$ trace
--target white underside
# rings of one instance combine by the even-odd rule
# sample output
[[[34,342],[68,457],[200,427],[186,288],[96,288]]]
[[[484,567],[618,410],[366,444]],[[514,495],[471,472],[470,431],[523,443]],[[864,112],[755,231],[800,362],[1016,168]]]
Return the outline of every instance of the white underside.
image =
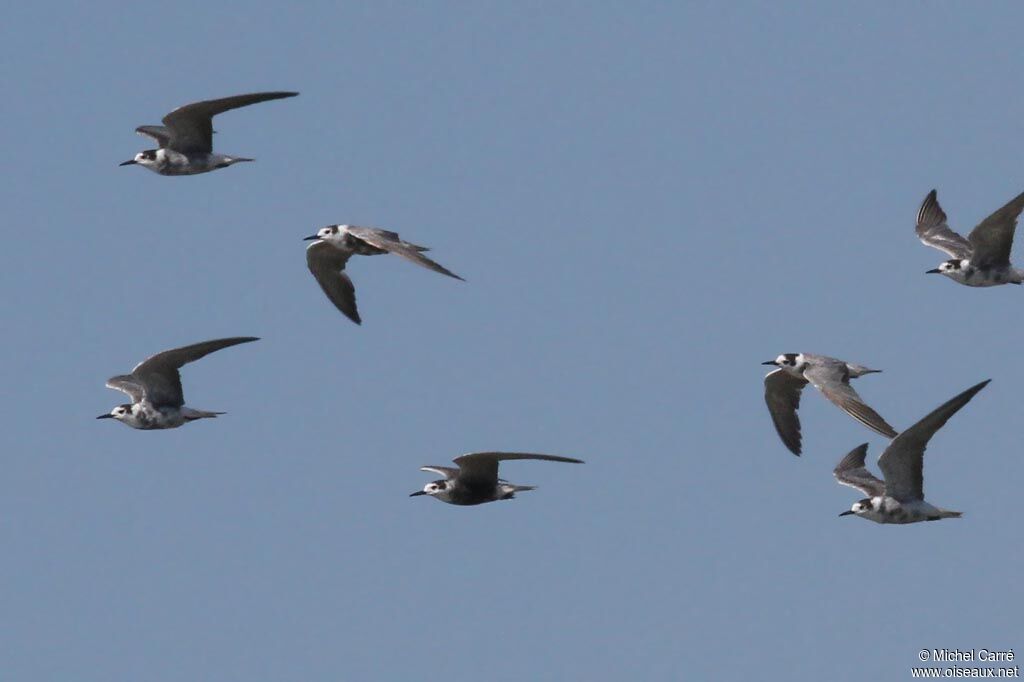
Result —
[[[923,500],[917,500],[901,503],[891,497],[874,497],[872,501],[872,509],[857,511],[857,515],[877,523],[888,524],[906,524],[945,518],[954,518],[960,515],[956,512],[951,512],[934,506]]]

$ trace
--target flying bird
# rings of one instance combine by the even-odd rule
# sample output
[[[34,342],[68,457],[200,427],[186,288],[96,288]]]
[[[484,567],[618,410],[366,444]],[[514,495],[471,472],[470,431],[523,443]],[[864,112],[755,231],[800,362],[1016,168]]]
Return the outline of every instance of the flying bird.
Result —
[[[1018,195],[977,225],[965,239],[948,226],[947,217],[937,201],[937,192],[933,189],[926,197],[917,213],[916,232],[922,243],[944,252],[953,257],[926,273],[931,274],[941,274],[961,284],[974,287],[988,287],[1011,283],[1020,285],[1024,280],[1024,271],[1010,265],[1010,255],[1017,220],[1024,206],[1024,192]]]
[[[954,414],[968,403],[991,380],[986,380],[968,389],[945,403],[897,436],[879,457],[878,464],[884,476],[884,482],[871,474],[865,466],[867,443],[860,445],[845,456],[835,468],[834,475],[840,484],[856,488],[868,496],[852,505],[851,509],[839,516],[854,515],[883,524],[903,524],[962,517],[962,513],[935,507],[924,500],[923,485],[923,455],[930,439]]]
[[[864,402],[850,384],[849,379],[880,371],[829,357],[804,353],[786,353],[762,364],[773,365],[778,368],[765,376],[765,401],[778,434],[788,449],[795,455],[801,455],[801,426],[797,412],[802,390],[806,384],[810,383],[832,402],[867,427],[884,436],[891,438],[896,437],[896,431],[876,412]]]
[[[361,318],[357,309],[354,285],[344,270],[347,262],[352,255],[377,255],[389,253],[395,254],[431,270],[462,281],[464,279],[421,254],[429,248],[402,241],[397,233],[380,229],[341,224],[323,227],[315,234],[304,238],[304,240],[317,240],[307,248],[306,255],[308,268],[330,301],[345,315],[357,324],[361,324]]]
[[[463,455],[453,460],[459,467],[427,466],[421,467],[422,471],[437,473],[445,478],[427,484],[422,490],[413,493],[409,496],[428,495],[447,503],[461,506],[476,505],[489,502],[512,499],[517,492],[533,490],[535,486],[514,485],[498,477],[498,469],[500,461],[515,460],[539,460],[572,463],[583,463],[582,460],[554,455],[504,452],[480,452]]]
[[[203,173],[229,166],[235,163],[253,161],[251,158],[237,157],[214,153],[212,149],[212,119],[215,115],[234,109],[261,102],[297,96],[298,92],[262,92],[197,102],[177,108],[162,119],[163,126],[147,125],[136,127],[136,132],[155,140],[160,148],[139,152],[133,159],[123,162],[121,166],[136,164],[162,175],[189,175]]]
[[[146,430],[176,428],[188,422],[203,418],[212,418],[225,413],[198,410],[185,406],[179,370],[182,366],[221,349],[238,344],[256,341],[258,337],[232,337],[198,343],[157,353],[137,365],[130,374],[111,377],[106,383],[107,387],[126,393],[132,399],[131,403],[119,405],[108,413],[100,415],[97,419],[113,418],[133,428]]]

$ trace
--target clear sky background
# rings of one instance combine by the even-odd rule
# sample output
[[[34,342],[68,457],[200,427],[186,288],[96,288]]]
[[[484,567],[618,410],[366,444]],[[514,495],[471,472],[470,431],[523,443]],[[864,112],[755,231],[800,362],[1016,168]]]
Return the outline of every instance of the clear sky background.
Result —
[[[919,202],[935,186],[953,227],[964,232],[1023,189],[1021,7],[1015,4],[627,3],[101,3],[13,4],[0,26],[6,100],[2,115],[4,247],[0,254],[3,371],[0,497],[0,677],[21,682],[227,682],[341,680],[907,679],[921,648],[1023,649],[1020,442],[1024,290],[1011,286],[977,291],[925,273],[945,256],[918,243],[912,228]],[[834,482],[830,470],[849,449],[868,440],[871,468],[886,442],[810,391],[803,402],[805,456],[792,457],[777,438],[763,402],[762,361],[800,350],[831,355],[885,370],[855,386],[898,430],[977,381],[994,380],[933,439],[925,467],[927,499],[966,514],[962,520],[889,527],[838,515],[861,495]],[[142,432],[93,418],[124,400],[103,383],[158,350],[234,334],[263,340],[214,354],[183,371],[188,404],[230,414],[165,432]],[[117,164],[151,145],[132,131],[186,102],[262,90],[300,90],[300,97],[226,113],[215,121],[217,150],[258,161],[195,177],[169,178]],[[394,229],[468,280],[458,283],[391,256],[349,262],[365,324],[357,328],[331,307],[305,268],[303,236],[341,221]],[[432,479],[418,467],[493,448],[580,456],[586,465],[509,462],[502,476],[539,489],[510,501],[465,509],[407,495]]]

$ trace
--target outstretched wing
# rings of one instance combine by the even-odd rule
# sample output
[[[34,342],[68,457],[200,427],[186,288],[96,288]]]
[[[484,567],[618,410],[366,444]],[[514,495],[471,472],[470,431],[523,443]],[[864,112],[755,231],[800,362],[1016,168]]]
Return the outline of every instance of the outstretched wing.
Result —
[[[132,375],[118,375],[107,380],[106,385],[108,387],[122,392],[128,395],[131,399],[133,403],[138,403],[144,398],[145,394],[144,388]]]
[[[170,406],[179,407],[184,404],[183,392],[180,379],[179,369],[184,365],[199,359],[218,350],[231,346],[258,340],[258,337],[231,337],[198,343],[157,353],[140,363],[133,369],[130,380],[143,388],[144,397],[156,406]],[[112,381],[123,377],[115,377]]]
[[[160,148],[166,147],[171,137],[170,131],[165,126],[147,125],[136,127],[136,132],[140,134],[151,138],[155,140]]]
[[[347,233],[375,247],[402,257],[424,267],[456,279],[465,280],[422,254],[427,248],[400,240],[398,233],[372,228],[353,226],[348,226]]]
[[[765,376],[765,400],[771,417],[779,436],[787,448],[798,457],[801,453],[801,427],[797,411],[799,407],[802,389],[808,383],[782,369],[776,369]]]
[[[930,438],[947,422],[949,418],[968,403],[991,380],[986,380],[966,390],[940,406],[897,436],[889,445],[880,457],[878,462],[884,476],[887,494],[902,502],[923,499],[923,456]]]
[[[479,452],[462,455],[453,460],[459,467],[459,478],[464,481],[472,481],[492,485],[497,484],[499,462],[509,460],[537,460],[573,463],[583,463],[582,460],[566,457],[542,454],[499,452]]]
[[[345,315],[357,324],[361,324],[361,319],[357,309],[354,285],[343,269],[352,252],[338,249],[326,242],[320,241],[309,245],[306,252],[308,268],[330,301]]]
[[[297,96],[298,92],[265,92],[261,93],[247,94],[197,102],[185,105],[174,110],[161,119],[170,132],[170,139],[166,146],[181,153],[212,153],[212,118],[219,113],[265,101]]]
[[[844,363],[837,362],[808,367],[804,372],[804,376],[832,402],[864,425],[883,436],[894,438],[898,433],[881,416],[865,403],[849,383],[849,377]]]
[[[423,471],[435,473],[447,479],[454,479],[458,476],[459,472],[458,468],[439,466],[432,465],[420,467],[420,470]]]
[[[885,495],[885,483],[865,468],[865,461],[868,445],[864,443],[854,449],[845,456],[834,469],[833,473],[839,483],[858,489],[870,497]]]
[[[947,217],[937,200],[937,192],[933,189],[926,197],[919,210],[915,229],[919,238],[924,244],[942,251],[952,257],[961,259],[970,258],[972,251],[971,243],[948,226]]]
[[[1017,220],[1024,206],[1024,193],[1021,193],[988,217],[972,230],[968,238],[973,248],[972,264],[982,268],[1009,265],[1012,246]]]

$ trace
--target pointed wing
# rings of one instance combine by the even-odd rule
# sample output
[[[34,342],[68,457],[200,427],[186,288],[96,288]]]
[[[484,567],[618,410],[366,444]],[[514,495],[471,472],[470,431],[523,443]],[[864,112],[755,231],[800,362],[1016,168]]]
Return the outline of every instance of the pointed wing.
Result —
[[[165,116],[162,121],[171,134],[170,141],[166,146],[182,153],[212,152],[212,118],[219,113],[265,101],[297,96],[298,92],[264,92],[227,97],[219,99],[202,101],[185,105],[176,109]]]
[[[804,372],[804,376],[832,402],[864,425],[883,436],[894,438],[898,433],[881,416],[865,403],[849,383],[849,376],[844,362],[831,362],[809,367]]]
[[[782,369],[776,369],[765,376],[765,399],[769,412],[778,434],[786,447],[798,457],[801,453],[801,426],[797,412],[803,387],[808,383],[804,380],[793,376]]]
[[[880,457],[878,462],[884,476],[887,494],[902,502],[923,499],[923,456],[929,440],[947,421],[950,417],[969,402],[991,380],[986,380],[966,390],[940,406],[897,436],[889,445]]]
[[[106,385],[108,387],[122,392],[130,396],[132,403],[137,403],[141,401],[145,394],[144,388],[132,375],[118,375],[107,380]]]
[[[937,192],[933,189],[926,197],[919,210],[915,230],[920,240],[926,245],[947,253],[950,257],[962,259],[970,258],[972,250],[971,243],[949,227],[947,223],[947,217],[937,200]]]
[[[346,231],[353,236],[373,246],[404,258],[424,267],[456,279],[465,280],[422,254],[427,249],[423,247],[402,241],[397,233],[372,228],[353,226],[349,226]]]
[[[551,455],[527,453],[493,452],[478,452],[465,454],[452,460],[459,466],[459,478],[463,481],[477,481],[483,484],[492,485],[497,483],[499,462],[509,460],[534,460],[553,461],[571,463],[583,463],[583,460]]]
[[[458,476],[459,472],[458,468],[439,466],[432,465],[428,466],[424,466],[420,468],[421,471],[432,472],[437,474],[447,479],[454,479]]]
[[[351,280],[343,270],[352,253],[338,249],[326,242],[320,241],[310,245],[306,252],[308,268],[330,301],[345,315],[357,324],[361,324],[361,319],[357,309],[354,286]]]
[[[147,136],[155,140],[160,148],[166,147],[171,137],[170,131],[165,126],[145,125],[136,128],[136,132],[141,135]]]
[[[870,497],[885,495],[885,483],[869,472],[865,466],[865,461],[868,445],[864,443],[851,451],[840,461],[833,471],[835,477],[839,483],[858,489]]]
[[[1012,245],[1017,220],[1024,206],[1024,193],[1021,193],[988,217],[972,230],[968,238],[973,248],[972,264],[982,268],[1009,264]]]
[[[144,397],[156,406],[168,406],[181,407],[184,402],[179,370],[184,365],[199,359],[218,350],[235,345],[255,341],[258,337],[231,337],[203,342],[161,352],[149,357],[134,368],[131,375],[131,381],[142,388]]]

